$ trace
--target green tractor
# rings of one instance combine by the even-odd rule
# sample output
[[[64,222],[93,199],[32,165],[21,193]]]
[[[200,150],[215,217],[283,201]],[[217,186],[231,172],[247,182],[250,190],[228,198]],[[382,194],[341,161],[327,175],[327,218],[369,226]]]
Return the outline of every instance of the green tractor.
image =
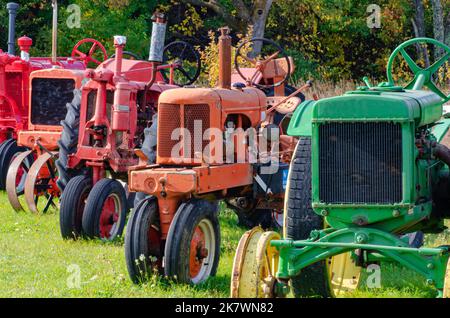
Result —
[[[231,297],[285,297],[292,291],[296,297],[333,297],[357,289],[362,269],[373,264],[395,262],[420,274],[439,291],[439,297],[450,297],[450,269],[448,265],[450,246],[412,248],[407,240],[406,234],[421,231],[425,233],[440,233],[445,230],[444,220],[450,217],[450,119],[443,117],[443,105],[450,100],[434,83],[435,75],[450,58],[450,48],[434,39],[420,38],[405,42],[394,51],[389,60],[387,70],[388,82],[373,88],[365,78],[366,85],[342,96],[302,103],[296,110],[290,123],[288,135],[300,137],[287,179],[283,238],[277,233],[256,228],[246,233],[241,239],[235,256],[231,284]],[[407,50],[422,45],[432,45],[444,49],[446,55],[427,68],[420,68]],[[394,59],[400,54],[414,74],[414,79],[404,87],[394,85],[393,70]]]

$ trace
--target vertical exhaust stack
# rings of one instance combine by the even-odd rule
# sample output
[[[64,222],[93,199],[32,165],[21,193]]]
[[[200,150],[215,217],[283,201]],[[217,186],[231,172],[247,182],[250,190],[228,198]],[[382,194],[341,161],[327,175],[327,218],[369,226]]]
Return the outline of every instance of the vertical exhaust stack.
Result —
[[[219,87],[225,89],[231,89],[231,37],[229,36],[230,30],[228,27],[220,28],[221,35],[219,38]]]
[[[167,23],[164,14],[156,12],[152,18],[153,22],[151,40],[149,57],[149,61],[161,64],[163,61],[163,55],[165,43],[165,38]]]
[[[19,8],[19,4],[11,2],[6,5],[7,9],[9,13],[9,23],[8,44],[8,54],[13,55],[15,55],[15,32],[16,20],[17,12]]]
[[[58,22],[58,5],[57,0],[52,0],[53,13],[52,30],[52,63],[56,64],[57,60],[57,42]]]

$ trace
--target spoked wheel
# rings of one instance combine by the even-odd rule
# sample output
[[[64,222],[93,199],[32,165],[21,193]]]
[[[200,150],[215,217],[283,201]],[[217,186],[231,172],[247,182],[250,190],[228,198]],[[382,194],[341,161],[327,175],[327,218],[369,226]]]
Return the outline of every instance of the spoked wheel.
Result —
[[[87,38],[78,42],[74,47],[71,54],[71,57],[76,60],[82,61],[87,68],[91,64],[96,66],[100,65],[103,61],[107,60],[108,56],[105,47],[98,41],[94,39]]]
[[[6,182],[8,170],[10,165],[17,155],[17,154],[28,150],[26,147],[19,147],[15,139],[9,139],[0,144],[0,190],[6,190]]]
[[[165,247],[165,275],[174,278],[182,283],[187,283],[198,284],[203,282],[211,276],[216,274],[219,259],[220,247],[220,234],[219,223],[217,213],[218,208],[217,203],[213,203],[203,200],[194,199],[184,203],[180,206],[170,227]]]
[[[87,199],[82,221],[82,225],[84,233],[88,238],[100,238],[104,240],[112,241],[122,234],[125,224],[126,216],[128,209],[128,205],[126,193],[123,186],[117,180],[109,179],[102,179],[94,185]]]
[[[11,205],[15,211],[22,211],[24,210],[18,198],[24,194],[25,184],[26,178],[31,166],[33,162],[33,151],[30,150],[25,152],[19,153],[16,154],[8,170],[6,184],[6,189],[9,201]]]
[[[270,245],[271,240],[280,240],[280,235],[275,232],[264,232],[261,228],[257,227],[245,233],[240,241],[234,258],[231,282],[231,298],[271,298],[275,296],[274,290],[276,279],[276,273],[278,269],[279,255],[278,250]]]
[[[312,208],[311,179],[311,138],[301,138],[298,142],[290,168],[286,190],[284,232],[284,237],[295,240],[304,240],[309,238],[312,231],[324,229],[325,225],[323,218],[316,214]],[[340,295],[344,292],[355,290],[358,286],[361,271],[360,267],[355,266],[350,253],[336,256],[328,260],[315,263],[305,268],[301,271],[300,275],[291,279],[293,291],[296,297],[335,297]]]
[[[46,213],[50,208],[57,209],[58,207],[55,201],[60,197],[60,192],[56,182],[58,177],[57,170],[55,163],[57,152],[45,153],[38,157],[29,170],[25,182],[25,191],[24,189],[25,199],[29,210],[34,213],[40,213],[40,201],[46,202],[42,209],[42,213]]]
[[[142,200],[137,204],[127,224],[127,228],[125,236],[125,255],[128,272],[132,281],[136,284],[146,281],[153,272],[162,273],[162,269],[164,248],[164,243],[161,239],[159,215],[157,201],[153,196]]]
[[[83,175],[81,176],[76,176],[69,181],[61,197],[60,208],[60,226],[61,234],[64,239],[70,239],[68,238],[76,239],[82,235],[82,218],[87,198],[92,188],[92,180],[88,177]]]

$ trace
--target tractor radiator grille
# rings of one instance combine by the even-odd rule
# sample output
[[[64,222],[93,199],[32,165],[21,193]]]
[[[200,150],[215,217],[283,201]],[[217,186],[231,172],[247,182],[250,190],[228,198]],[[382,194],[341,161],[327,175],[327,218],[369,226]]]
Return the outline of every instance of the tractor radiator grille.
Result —
[[[36,125],[42,125],[59,126],[61,121],[65,118],[67,110],[67,103],[71,103],[74,96],[73,91],[75,88],[75,81],[72,79],[38,78],[34,78],[32,82],[31,113],[31,122]]]
[[[176,129],[181,127],[180,106],[176,104],[160,104],[158,107],[158,143],[157,150],[160,157],[170,158],[173,147],[180,141],[178,140],[172,140],[172,132]]]
[[[209,105],[205,104],[182,105],[174,104],[167,104],[161,103],[158,107],[158,155],[162,158],[172,158],[172,150],[180,141],[180,133],[174,134],[175,140],[172,140],[172,134],[175,129],[180,128],[185,128],[181,132],[182,135],[189,133],[190,139],[185,136],[183,139],[185,142],[185,146],[183,158],[187,159],[194,158],[195,152],[199,151],[203,151],[206,146],[209,142],[209,138],[203,134],[210,126],[210,116]]]
[[[390,204],[402,202],[402,146],[401,125],[392,123],[331,123],[322,125],[319,129],[319,196],[321,202],[333,204]]]

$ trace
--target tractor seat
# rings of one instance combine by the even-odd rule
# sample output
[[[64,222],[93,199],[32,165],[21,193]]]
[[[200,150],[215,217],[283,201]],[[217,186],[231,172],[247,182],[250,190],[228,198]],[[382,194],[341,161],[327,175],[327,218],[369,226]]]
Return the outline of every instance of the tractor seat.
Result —
[[[301,104],[302,100],[298,97],[291,97],[286,101],[276,107],[276,112],[277,112],[284,115],[286,114],[293,113],[297,107],[297,106]],[[276,97],[267,97],[267,107],[268,109],[276,105],[280,102],[286,98],[287,97],[282,97],[278,96]]]

